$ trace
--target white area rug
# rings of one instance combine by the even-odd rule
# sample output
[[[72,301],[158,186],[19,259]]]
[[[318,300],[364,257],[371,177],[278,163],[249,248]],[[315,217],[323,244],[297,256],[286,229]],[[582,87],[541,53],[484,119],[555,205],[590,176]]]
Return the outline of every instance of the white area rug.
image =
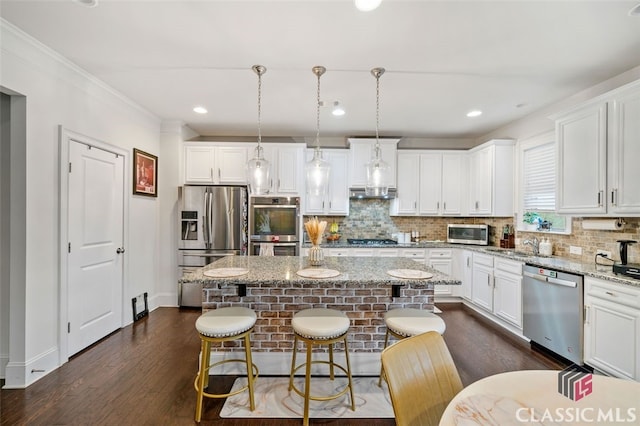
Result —
[[[252,413],[249,408],[248,391],[229,397],[226,401],[220,413],[220,417],[257,418],[303,418],[304,399],[294,391],[288,392],[288,377],[258,377],[255,384],[255,409]],[[378,377],[353,377],[356,411],[351,411],[349,392],[335,400],[327,401],[310,401],[310,418],[394,418],[393,410],[387,388],[383,381],[382,387],[377,386]],[[319,395],[333,393],[342,389],[348,381],[345,377],[336,377],[334,381],[330,381],[328,377],[317,377],[311,379],[311,387],[312,395]],[[238,378],[234,383],[232,391],[246,385],[246,378]],[[299,390],[304,390],[304,377],[296,376],[294,380]]]

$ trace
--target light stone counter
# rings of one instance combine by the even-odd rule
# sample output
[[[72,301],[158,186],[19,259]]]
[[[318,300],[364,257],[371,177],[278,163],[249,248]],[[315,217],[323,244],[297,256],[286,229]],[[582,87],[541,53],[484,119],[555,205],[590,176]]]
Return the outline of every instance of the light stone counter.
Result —
[[[326,257],[320,268],[336,270],[341,273],[337,277],[316,279],[301,277],[295,273],[299,270],[311,267],[306,257],[288,256],[262,257],[264,256],[229,256],[204,267],[187,275],[179,281],[188,283],[193,282],[201,282],[204,288],[214,288],[223,285],[252,284],[286,286],[309,284],[328,286],[350,284],[354,285],[387,287],[393,285],[404,285],[409,283],[413,286],[452,285],[458,285],[462,282],[431,268],[427,267],[408,258],[367,258],[345,257]],[[398,278],[388,275],[387,271],[393,269],[408,269],[419,270],[434,274],[432,278],[424,280],[410,280]],[[241,276],[222,278],[213,278],[203,275],[208,269],[234,267],[249,269],[249,273]]]
[[[542,256],[534,256],[526,252],[514,249],[503,249],[493,246],[481,246],[473,245],[453,244],[440,241],[426,241],[418,243],[390,245],[363,245],[349,244],[345,241],[340,240],[335,243],[328,243],[322,247],[329,248],[397,248],[401,249],[408,248],[422,248],[426,249],[433,248],[452,248],[463,249],[502,257],[523,262],[535,266],[554,269],[564,272],[589,276],[596,278],[612,281],[617,283],[636,287],[640,287],[640,280],[625,276],[612,273],[612,265],[595,265],[595,262],[582,262],[577,260],[555,256],[544,257]],[[310,247],[310,244],[303,244],[302,247]]]

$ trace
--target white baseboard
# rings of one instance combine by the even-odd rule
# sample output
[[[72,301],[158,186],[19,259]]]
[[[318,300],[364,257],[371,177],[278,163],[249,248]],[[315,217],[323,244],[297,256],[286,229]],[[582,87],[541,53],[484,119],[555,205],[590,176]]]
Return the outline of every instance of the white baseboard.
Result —
[[[253,362],[258,368],[260,375],[268,375],[287,376],[290,372],[292,354],[289,352],[276,353],[272,352],[252,352],[252,358]],[[356,352],[350,354],[350,362],[353,376],[377,376],[380,372],[380,353],[362,353]],[[231,375],[238,374],[245,374],[245,369],[242,364],[228,363],[211,370],[211,374]],[[215,352],[211,351],[211,364],[227,359],[244,359],[244,351],[228,352]],[[314,365],[311,371],[315,374],[328,374],[328,370],[326,365]],[[335,362],[346,367],[344,352],[334,352],[334,358]],[[305,352],[298,352],[295,364],[300,365],[305,359]],[[328,359],[328,353],[313,353],[313,359]],[[344,375],[341,371],[337,370],[336,375]],[[303,374],[303,370],[298,370],[297,374]]]
[[[149,310],[152,311],[159,307],[177,307],[178,305],[177,300],[178,302],[178,297],[177,293],[161,293],[150,297],[148,300]]]
[[[5,373],[6,375],[6,365],[8,364],[9,358],[8,354],[0,354],[0,379],[4,379],[6,378]]]
[[[58,363],[59,359],[59,351],[56,346],[23,363],[11,362],[7,363],[5,371],[5,384],[3,389],[23,389],[40,379],[59,367]]]

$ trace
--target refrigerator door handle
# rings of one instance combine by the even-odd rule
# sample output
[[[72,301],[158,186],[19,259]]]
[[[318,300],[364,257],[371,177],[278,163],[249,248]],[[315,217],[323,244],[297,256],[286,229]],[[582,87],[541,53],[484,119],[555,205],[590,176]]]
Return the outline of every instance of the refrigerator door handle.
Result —
[[[203,229],[203,233],[205,248],[209,248],[210,244],[210,232],[208,216],[209,218],[209,212],[210,196],[208,188],[206,188],[204,194],[204,202]]]

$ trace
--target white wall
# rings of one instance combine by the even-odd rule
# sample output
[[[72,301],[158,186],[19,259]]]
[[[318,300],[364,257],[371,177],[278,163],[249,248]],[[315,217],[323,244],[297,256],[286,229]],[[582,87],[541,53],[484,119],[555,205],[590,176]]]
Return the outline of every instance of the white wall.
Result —
[[[0,95],[0,378],[5,378],[5,367],[9,357],[9,261],[9,191],[9,157],[10,135],[10,96],[2,93]]]
[[[59,261],[58,257],[59,237],[59,194],[58,181],[59,154],[58,125],[131,152],[134,147],[159,156],[160,148],[160,120],[5,21],[0,20],[1,54],[0,85],[26,96],[26,259],[24,287],[26,302],[11,306],[12,318],[15,313],[25,318],[24,327],[17,328],[13,321],[10,325],[10,335],[24,334],[23,356],[13,357],[15,347],[11,349],[11,358],[7,367],[6,387],[19,387],[27,385],[59,366],[60,358],[67,355],[58,353],[59,300]],[[125,273],[125,301],[145,291],[153,296],[159,276],[159,202],[156,198],[133,197],[129,189],[128,236],[128,267]],[[125,323],[131,321],[131,302],[124,305]],[[127,170],[127,182],[131,182],[131,170]],[[159,157],[160,171],[165,162]],[[41,374],[31,370],[45,370]]]
[[[178,188],[182,183],[181,175],[183,171],[182,164],[183,141],[198,135],[180,122],[163,122],[161,131],[160,144],[160,157],[165,159],[159,169],[159,181],[161,185],[159,190],[160,216],[159,224],[160,246],[159,280],[153,300],[153,306],[177,306],[178,293],[177,288],[178,271],[177,260],[179,211],[178,204]]]
[[[554,131],[554,122],[549,116],[553,115],[572,108],[572,107],[636,80],[640,79],[640,66],[625,72],[563,100],[536,111],[520,120],[515,121],[493,131],[477,139],[475,143],[480,144],[489,140],[505,138],[519,140],[533,137],[550,131]]]

